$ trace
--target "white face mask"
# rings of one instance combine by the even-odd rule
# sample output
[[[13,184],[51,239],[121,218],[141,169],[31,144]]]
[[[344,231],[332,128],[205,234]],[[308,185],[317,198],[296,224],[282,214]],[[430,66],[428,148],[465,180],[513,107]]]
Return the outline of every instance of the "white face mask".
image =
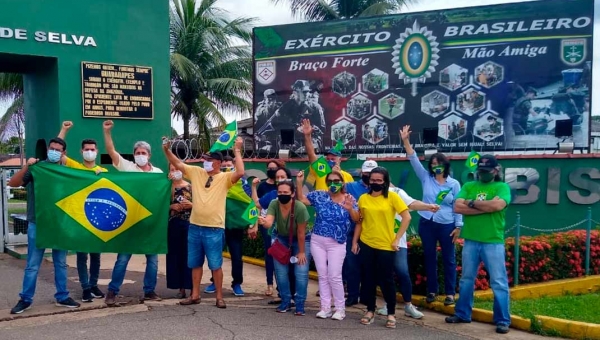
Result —
[[[210,172],[214,170],[213,166],[213,162],[205,161],[204,160],[203,167],[207,172]]]
[[[172,176],[174,180],[181,180],[182,178],[182,172],[178,170],[172,172]]]
[[[88,150],[89,151],[83,151],[83,157],[85,161],[93,161],[95,160],[97,156],[97,152],[96,151],[92,151]]]
[[[142,167],[148,164],[148,156],[144,155],[136,155],[134,156],[135,162],[138,166]]]

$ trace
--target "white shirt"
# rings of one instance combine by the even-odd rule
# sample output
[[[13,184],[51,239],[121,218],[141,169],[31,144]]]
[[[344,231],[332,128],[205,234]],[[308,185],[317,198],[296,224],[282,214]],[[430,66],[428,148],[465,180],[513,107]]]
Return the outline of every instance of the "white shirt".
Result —
[[[139,167],[135,163],[125,159],[120,155],[119,156],[119,163],[113,166],[117,169],[117,170],[125,172],[146,172],[143,170]],[[154,167],[150,164],[151,168],[152,169],[148,172],[155,173],[164,173],[161,169]]]
[[[416,200],[407,194],[404,190],[397,187],[391,187],[389,190],[399,195],[406,205],[406,206],[410,208],[410,205]],[[405,232],[400,241],[399,246],[401,248],[407,248],[407,241],[406,232]],[[402,218],[400,214],[396,214],[396,218],[400,223],[402,220]]]

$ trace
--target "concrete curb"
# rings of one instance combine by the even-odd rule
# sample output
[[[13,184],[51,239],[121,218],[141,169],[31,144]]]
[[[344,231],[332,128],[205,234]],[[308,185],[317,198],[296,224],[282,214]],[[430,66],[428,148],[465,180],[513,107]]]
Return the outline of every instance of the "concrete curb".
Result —
[[[542,283],[531,284],[510,288],[511,299],[517,300],[531,298],[538,298],[542,296],[560,296],[567,292],[578,294],[596,291],[600,291],[600,275],[575,279],[568,279]],[[535,320],[538,326],[547,331],[557,331],[563,336],[575,339],[600,339],[600,325],[535,315]],[[417,306],[448,315],[454,315],[454,306],[445,306],[442,302],[426,303],[424,296],[413,295],[412,303]],[[493,312],[473,307],[471,320],[480,322],[493,324]],[[511,328],[529,332],[532,330],[531,320],[511,315]],[[475,297],[480,299],[489,300],[493,299],[492,289],[484,291],[475,291]],[[265,267],[264,260],[243,256],[243,262],[258,266]],[[318,277],[316,272],[310,270],[309,278],[316,281]],[[404,303],[402,296],[398,293],[396,298],[398,302]],[[223,257],[231,258],[229,253],[224,252]],[[378,290],[378,296],[382,293]]]

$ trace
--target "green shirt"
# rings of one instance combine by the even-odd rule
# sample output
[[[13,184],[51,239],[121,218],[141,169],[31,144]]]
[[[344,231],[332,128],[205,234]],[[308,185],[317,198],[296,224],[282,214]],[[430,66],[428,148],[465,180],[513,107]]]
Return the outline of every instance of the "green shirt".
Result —
[[[461,231],[461,237],[468,240],[485,243],[504,243],[505,235],[505,209],[491,213],[485,213],[477,215],[463,215],[464,220],[464,224]],[[493,200],[496,196],[505,201],[508,207],[511,200],[511,194],[510,187],[505,182],[498,182],[482,183],[478,181],[472,181],[464,184],[456,198],[468,200]]]
[[[290,237],[289,236],[289,216],[282,216],[281,212],[279,208],[279,201],[276,199],[269,204],[267,211],[267,215],[275,216],[275,222],[277,226],[277,234],[286,238]],[[294,215],[295,222],[294,226],[294,232],[297,236],[297,225],[308,222],[310,218],[310,216],[306,207],[301,201],[295,200]],[[295,235],[294,239],[298,238]]]

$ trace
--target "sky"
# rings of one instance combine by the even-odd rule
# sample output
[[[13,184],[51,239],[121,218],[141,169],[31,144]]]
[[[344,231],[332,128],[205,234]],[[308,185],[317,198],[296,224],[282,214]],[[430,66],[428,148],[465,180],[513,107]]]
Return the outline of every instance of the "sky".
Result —
[[[249,17],[254,17],[258,19],[257,26],[266,26],[277,25],[301,22],[299,19],[293,18],[288,8],[284,4],[274,5],[271,0],[218,0],[216,4],[219,7],[229,12],[231,18],[242,16]],[[452,8],[476,6],[506,3],[526,2],[521,0],[421,0],[416,3],[410,5],[403,9],[402,13]],[[600,0],[595,0],[595,31],[594,46],[600,46]],[[593,72],[593,98],[597,98],[600,90],[600,66],[595,66]],[[600,100],[592,101],[592,112],[600,116]],[[173,120],[172,125],[178,132],[182,132],[182,121]],[[600,53],[596,53],[594,57],[594,65],[600,65]],[[8,104],[0,102],[0,114],[3,114]],[[233,115],[226,115],[228,120],[234,119]]]

